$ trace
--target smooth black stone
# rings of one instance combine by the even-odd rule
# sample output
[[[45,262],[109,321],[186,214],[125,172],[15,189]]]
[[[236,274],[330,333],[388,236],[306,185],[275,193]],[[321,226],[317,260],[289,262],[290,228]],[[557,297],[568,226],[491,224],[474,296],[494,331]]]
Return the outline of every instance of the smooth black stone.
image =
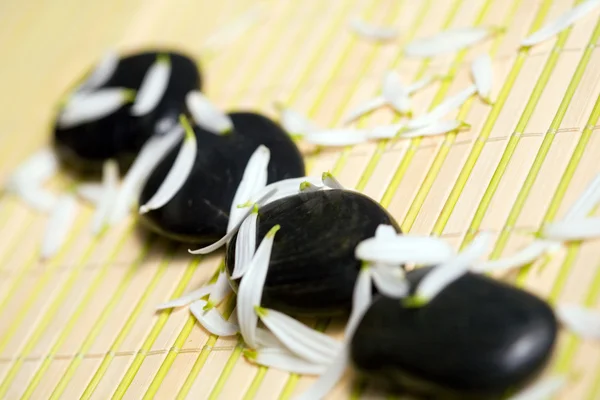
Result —
[[[217,135],[206,131],[198,127],[194,127],[197,140],[198,150],[195,164],[187,181],[177,194],[163,207],[145,214],[141,219],[159,233],[177,240],[205,244],[214,242],[226,234],[231,205],[249,159],[259,145],[263,144],[270,149],[271,153],[268,169],[268,184],[285,179],[305,176],[304,163],[301,154],[287,133],[276,123],[264,116],[248,112],[230,113],[234,126],[234,132],[223,135]],[[180,147],[176,146],[155,169],[144,186],[140,198],[140,204],[144,204],[157,190],[173,164]]]
[[[399,233],[400,229],[389,213],[378,203],[366,196],[356,192],[343,190],[329,190],[303,193],[278,200],[261,208],[259,212],[257,235],[257,246],[272,226],[278,224],[282,227],[276,234],[261,303],[265,307],[273,308],[290,314],[301,315],[331,315],[345,313],[350,310],[353,290],[361,265],[354,255],[355,249],[359,242],[374,236],[377,227],[381,224],[392,225]],[[233,270],[235,259],[235,246],[229,246],[226,257],[226,264],[230,274]],[[235,243],[236,235],[231,243]]]
[[[201,86],[200,73],[195,61],[186,55],[169,51],[151,51],[124,57],[120,59],[117,69],[111,79],[97,90],[118,87],[138,90],[147,71],[156,60],[159,54],[166,54],[171,58],[171,74],[167,89],[162,99],[153,111],[143,116],[137,117],[130,114],[132,102],[125,105],[114,113],[98,120],[64,129],[54,126],[55,147],[64,162],[77,170],[87,172],[96,172],[100,170],[103,162],[108,159],[117,159],[123,171],[128,168],[143,145],[152,135],[164,133],[166,127],[176,124],[181,113],[188,113],[185,103],[185,95],[192,90],[199,90]]]
[[[517,390],[537,376],[550,359],[557,337],[557,321],[551,308],[546,302],[525,291],[487,277],[469,273],[451,284],[428,304],[421,308],[405,308],[400,301],[379,296],[367,311],[355,333],[351,345],[351,358],[358,369],[381,383],[427,394],[443,399],[500,399],[512,390]],[[423,268],[407,274],[413,288],[431,268]]]

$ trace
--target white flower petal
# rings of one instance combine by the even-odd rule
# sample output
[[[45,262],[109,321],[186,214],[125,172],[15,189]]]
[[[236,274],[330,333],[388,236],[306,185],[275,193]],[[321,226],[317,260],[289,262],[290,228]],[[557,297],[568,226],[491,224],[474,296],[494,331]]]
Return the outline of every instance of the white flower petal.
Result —
[[[481,41],[494,32],[492,29],[483,27],[474,27],[470,28],[463,28],[447,30],[430,37],[415,40],[405,46],[405,54],[409,56],[420,57],[428,57],[455,52],[473,45]]]
[[[486,272],[503,271],[527,265],[533,262],[538,258],[547,253],[551,253],[560,249],[561,244],[557,242],[548,240],[535,240],[529,245],[512,256],[484,262],[474,265],[472,270],[476,272]]]
[[[390,266],[383,264],[376,264],[371,267],[371,275],[375,286],[379,292],[388,297],[395,298],[401,298],[405,297],[409,294],[410,288],[409,282],[406,280],[404,272],[400,267],[394,266]]]
[[[238,220],[244,213],[243,209],[238,208],[238,206],[248,203],[254,194],[260,191],[266,187],[268,178],[268,167],[270,160],[270,151],[265,145],[259,145],[249,159],[244,171],[243,176],[236,190],[232,203],[228,225],[228,231],[238,224]]]
[[[59,162],[55,152],[51,149],[47,147],[37,151],[16,167],[9,180],[9,186],[14,183],[18,185],[21,184],[42,183],[53,177],[57,172],[59,168]]]
[[[65,129],[103,118],[113,113],[132,100],[133,94],[132,90],[121,88],[108,88],[89,93],[83,93],[72,97],[67,104],[58,117],[57,124],[59,128]]]
[[[119,172],[118,163],[114,160],[107,160],[103,166],[102,189],[102,193],[95,212],[92,222],[92,231],[94,234],[98,234],[104,226],[111,212],[111,209],[114,204],[118,188]]]
[[[315,123],[303,115],[296,111],[285,107],[279,103],[275,103],[276,108],[280,114],[280,122],[284,130],[291,135],[302,135],[319,129],[318,128]]]
[[[588,0],[579,4],[557,18],[543,26],[543,27],[526,38],[521,43],[522,46],[532,46],[542,42],[556,35],[570,26],[593,11],[593,9],[600,5],[600,0]]]
[[[162,99],[167,89],[170,79],[172,67],[169,55],[159,55],[154,63],[149,68],[145,75],[138,92],[134,103],[131,108],[131,114],[135,116],[143,116],[153,111]]]
[[[103,185],[96,183],[85,183],[77,186],[76,191],[78,196],[79,196],[84,200],[96,206],[99,204],[103,194]]]
[[[600,236],[600,217],[595,217],[593,218],[575,219],[551,223],[545,226],[542,233],[543,237],[547,239],[561,241],[570,241],[583,240],[593,238]]]
[[[308,133],[303,138],[309,143],[322,146],[331,146],[335,147],[353,145],[359,144],[367,141],[368,139],[367,131],[363,130],[346,128],[348,129],[341,128],[337,129],[322,130]]]
[[[382,88],[382,96],[388,104],[390,104],[398,113],[409,113],[411,110],[411,104],[409,94],[407,90],[402,83],[399,74],[394,71],[389,71],[384,78]]]
[[[361,104],[354,109],[344,118],[343,123],[344,125],[352,122],[366,114],[386,105],[386,99],[381,96],[371,99],[366,102]]]
[[[211,245],[195,250],[187,250],[191,254],[208,254],[216,250],[224,245],[233,237],[247,217],[253,212],[253,207],[247,208],[245,213],[239,220],[236,226],[235,226],[223,237],[216,242]],[[254,203],[260,207],[265,204],[266,200],[270,198],[276,191],[276,189],[271,189],[260,198],[260,199]]]
[[[554,397],[561,388],[563,388],[566,383],[566,378],[561,376],[542,379],[514,396],[511,397],[507,400],[548,400]]]
[[[224,319],[220,312],[215,308],[211,308],[207,311],[203,310],[207,306],[207,302],[203,300],[197,300],[190,305],[190,311],[202,326],[210,333],[219,336],[235,336],[239,331],[239,327],[236,325]]]
[[[118,223],[126,217],[137,200],[138,196],[143,184],[154,169],[182,138],[184,134],[184,128],[178,124],[166,134],[152,136],[144,145],[126,174],[118,191],[109,221],[111,225]]]
[[[588,185],[581,195],[571,207],[566,214],[563,221],[567,221],[573,219],[579,219],[587,217],[595,208],[600,201],[600,174],[598,174]]]
[[[266,329],[258,327],[256,330],[256,337],[258,345],[262,348],[266,348],[281,349],[289,352],[285,347],[271,332]],[[235,313],[231,315],[237,315]]]
[[[343,190],[344,188],[340,182],[329,172],[324,172],[322,175],[322,179],[323,185],[332,189],[338,189]]]
[[[255,253],[256,245],[258,210],[254,210],[243,222],[239,230],[235,245],[235,264],[231,279],[239,279],[245,274]]]
[[[348,350],[345,345],[332,362],[327,368],[325,372],[320,375],[319,379],[302,394],[294,398],[294,400],[315,400],[324,398],[326,394],[330,392],[343,375],[348,365],[348,358],[349,360]]]
[[[382,41],[386,41],[394,39],[398,36],[399,32],[396,28],[376,26],[365,22],[357,18],[354,18],[349,21],[349,26],[353,32],[365,39],[371,40]]]
[[[94,90],[100,87],[109,81],[118,67],[119,61],[119,57],[116,51],[110,49],[97,64],[86,80],[81,84],[77,90],[79,92],[86,92]]]
[[[434,76],[427,76],[415,82],[414,82],[406,87],[406,91],[410,94],[412,94],[418,91],[427,86],[436,79],[435,78]]]
[[[419,123],[424,123],[420,126],[425,126],[440,119],[449,113],[459,108],[473,95],[478,91],[475,85],[471,85],[460,92],[447,98],[440,104],[428,113],[423,116],[412,121],[408,124],[408,128],[414,128],[419,127]],[[431,121],[426,123],[425,121]]]
[[[274,237],[280,226],[276,225],[266,234],[258,248],[245,274],[238,287],[237,300],[237,314],[241,333],[247,345],[252,348],[257,348],[256,332],[258,317],[255,312],[255,307],[260,305],[263,289],[269,266]]]
[[[268,185],[262,190],[255,194],[251,199],[251,203],[256,203],[258,199],[264,197],[265,194],[273,190],[277,191],[263,204],[265,205],[280,199],[298,194],[300,191],[300,187],[305,181],[314,186],[318,186],[322,184],[322,179],[315,177],[302,177],[300,178],[292,178],[272,183]]]
[[[411,263],[429,265],[439,264],[447,261],[455,255],[455,250],[446,242],[439,238],[428,236],[404,235],[396,235],[398,236],[387,238],[369,238],[360,243],[356,248],[355,255],[358,259],[375,263],[381,263],[397,265],[407,263]]]
[[[320,364],[326,364],[330,362],[341,348],[341,343],[323,333],[317,331],[303,324],[295,319],[275,310],[259,308],[256,312],[264,324],[275,336],[280,341],[293,353],[305,360]]]
[[[417,287],[415,294],[416,298],[426,301],[430,301],[449,285],[467,273],[477,259],[481,257],[487,252],[491,239],[491,235],[486,232],[480,234],[461,252],[455,257],[442,264],[435,267],[424,277]]]
[[[246,352],[247,357],[254,361],[258,365],[264,366],[291,373],[311,375],[319,375],[325,372],[327,366],[314,363],[302,359],[296,356],[292,353],[284,349],[278,348],[262,348],[253,352]]]
[[[434,136],[444,134],[455,131],[464,127],[470,127],[462,121],[454,120],[440,120],[424,127],[412,130],[408,130],[399,134],[398,137],[401,138],[409,138],[430,136]]]
[[[381,239],[389,238],[393,238],[397,236],[398,234],[393,226],[384,224],[380,224],[377,228],[375,232],[375,238],[383,238]]]
[[[299,191],[302,192],[314,192],[319,191],[324,189],[324,187],[315,185],[307,181],[303,181],[300,185],[299,187]]]
[[[192,116],[195,123],[202,128],[210,132],[217,134],[223,134],[232,131],[234,128],[233,123],[229,115],[228,115],[219,109],[205,96],[199,91],[190,91],[186,96],[186,104]]]
[[[71,195],[64,195],[59,198],[46,226],[41,249],[41,258],[46,259],[54,255],[64,243],[68,236],[69,231],[75,221],[77,209],[77,203],[75,197]]]
[[[600,340],[600,312],[577,305],[565,304],[559,304],[555,309],[557,317],[566,328],[580,336],[587,339],[591,339]]]
[[[223,266],[221,269],[210,293],[209,300],[213,305],[217,305],[223,301],[232,291],[226,271]]]
[[[55,194],[34,183],[22,184],[12,187],[11,191],[18,196],[26,204],[36,210],[43,212],[49,212],[53,210],[56,205],[58,200]]]
[[[347,324],[345,330],[345,337],[344,342],[349,343],[364,314],[370,306],[372,301],[372,275],[370,267],[362,267],[359,272],[353,292],[352,310]]]
[[[223,47],[235,42],[239,38],[243,36],[247,31],[259,21],[264,12],[265,4],[254,4],[254,5],[232,21],[220,26],[220,28],[212,33],[203,43],[202,48],[203,52],[210,53],[216,53],[221,51]]]
[[[185,137],[181,146],[178,154],[172,166],[164,180],[161,184],[156,192],[148,201],[148,202],[140,207],[140,213],[143,214],[155,209],[160,208],[169,202],[177,193],[185,183],[191,172],[195,162],[197,151],[197,142],[195,134],[189,125],[186,127],[183,120],[182,123],[186,131]]]
[[[491,93],[493,78],[492,60],[489,54],[483,54],[475,59],[471,65],[471,71],[478,94],[485,102],[491,103],[490,97]]]
[[[156,310],[159,311],[172,308],[176,308],[185,306],[199,300],[203,297],[210,294],[215,285],[211,284],[202,287],[186,294],[180,297],[161,304],[156,307]]]

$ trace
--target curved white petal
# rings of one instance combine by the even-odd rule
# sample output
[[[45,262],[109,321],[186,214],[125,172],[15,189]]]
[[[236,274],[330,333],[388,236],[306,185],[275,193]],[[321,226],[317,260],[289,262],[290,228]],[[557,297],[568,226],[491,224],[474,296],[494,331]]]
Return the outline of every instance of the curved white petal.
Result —
[[[473,266],[472,270],[476,272],[489,272],[502,271],[524,266],[533,262],[538,258],[547,253],[551,253],[560,249],[561,244],[555,241],[545,240],[535,240],[530,245],[513,255],[505,258],[483,262]]]
[[[426,301],[430,301],[449,285],[467,273],[475,261],[483,256],[488,250],[491,239],[491,235],[486,232],[480,234],[461,252],[455,257],[442,264],[434,267],[422,280],[417,287],[415,295],[417,298]]]
[[[404,235],[397,235],[396,237],[384,238],[370,238],[365,240],[358,245],[355,251],[355,255],[358,259],[375,263],[381,263],[397,265],[408,263],[431,265],[442,263],[447,261],[455,255],[454,249],[446,242],[439,238],[428,236]]]
[[[231,279],[238,279],[242,277],[247,270],[254,255],[256,248],[258,210],[254,210],[257,212],[252,212],[244,221],[239,230],[235,245],[235,264]]]
[[[311,375],[319,375],[324,373],[327,367],[324,365],[311,362],[302,359],[296,356],[292,353],[284,349],[278,348],[262,348],[254,352],[246,352],[247,357],[259,365],[272,368],[291,373]]]
[[[555,377],[545,378],[533,384],[516,395],[509,398],[508,400],[548,400],[552,398],[563,388],[567,381],[565,377],[561,376],[557,376]]]
[[[521,41],[521,46],[532,46],[542,42],[556,35],[570,26],[593,11],[593,9],[600,5],[600,0],[588,0],[579,4],[554,20],[546,24],[540,29]]]
[[[366,142],[369,138],[366,130],[339,128],[335,129],[322,130],[309,133],[304,136],[304,139],[309,143],[322,146],[334,146],[332,147],[354,145]]]
[[[440,120],[424,127],[412,130],[408,130],[398,135],[399,138],[409,138],[431,136],[435,136],[444,134],[455,131],[464,127],[469,127],[470,125],[466,124],[462,121],[454,120]]]
[[[343,190],[344,188],[340,182],[329,172],[324,172],[322,175],[322,179],[323,185],[332,189],[338,189]]]
[[[118,67],[119,61],[118,53],[114,50],[109,50],[97,64],[86,80],[81,84],[77,90],[79,92],[85,92],[97,89],[109,81]]]
[[[372,273],[370,267],[363,267],[359,272],[353,292],[353,297],[352,310],[347,324],[345,330],[345,335],[344,342],[349,343],[364,314],[370,306],[372,301]]]
[[[543,237],[547,239],[561,241],[571,241],[591,239],[600,236],[600,217],[589,217],[591,218],[576,219],[560,221],[551,223],[545,226],[542,233]]]
[[[257,348],[256,332],[258,317],[255,312],[255,307],[260,305],[264,284],[268,270],[275,233],[279,230],[279,225],[276,225],[266,234],[258,248],[244,276],[239,285],[237,296],[237,314],[241,333],[247,345],[252,348]]]
[[[92,222],[92,232],[97,235],[105,225],[115,201],[118,189],[119,171],[117,162],[113,160],[108,160],[103,164],[102,193],[98,203],[96,209]]]
[[[576,219],[584,218],[592,212],[600,201],[600,174],[597,174],[593,180],[588,185],[584,191],[576,201],[569,209],[564,218],[565,221]]]
[[[455,52],[475,44],[490,36],[493,30],[483,27],[474,27],[470,28],[465,28],[453,29],[441,32],[429,37],[415,40],[405,46],[405,54],[409,56],[420,57],[428,57]]]
[[[390,266],[383,264],[376,264],[371,267],[372,279],[377,291],[388,297],[395,298],[402,298],[408,296],[410,289],[409,283],[406,279],[403,271],[400,267],[394,266]]]
[[[169,83],[172,69],[169,55],[159,55],[154,63],[149,68],[145,75],[138,92],[134,103],[131,108],[131,114],[135,116],[143,116],[153,111],[163,98]]]
[[[216,280],[210,293],[209,300],[213,305],[217,305],[223,301],[232,291],[228,276],[223,267],[220,271]]]
[[[156,310],[159,311],[166,309],[182,307],[201,299],[203,297],[210,294],[215,285],[211,284],[202,287],[186,294],[180,297],[161,304],[156,307]]]
[[[59,115],[57,122],[58,127],[65,129],[103,118],[113,113],[132,100],[133,94],[132,90],[121,88],[108,88],[89,93],[83,93],[72,97]]]
[[[447,114],[459,108],[472,96],[478,91],[475,85],[472,85],[454,95],[447,98],[441,103],[436,107],[424,116],[419,118],[426,117],[430,121],[436,121],[438,120]],[[417,127],[416,125],[417,121],[412,121],[408,124],[410,128]],[[429,123],[425,123],[425,125],[429,125]],[[415,120],[420,120],[418,118]]]
[[[289,352],[281,342],[271,332],[266,329],[258,327],[256,330],[256,336],[257,342],[260,348],[266,348],[281,349]]]
[[[199,91],[190,91],[186,96],[186,104],[192,116],[194,121],[197,125],[210,132],[217,134],[223,134],[232,131],[234,128],[233,123],[229,115],[228,115],[219,109],[205,96]]]
[[[357,18],[354,18],[349,21],[349,26],[351,30],[361,37],[370,40],[382,41],[386,41],[394,39],[398,36],[399,32],[396,28],[375,26],[369,23],[363,21]]]
[[[392,106],[397,112],[404,113],[409,113],[411,110],[411,103],[409,93],[402,83],[399,74],[394,71],[389,71],[384,78],[382,88],[382,95],[386,102]]]
[[[34,183],[26,184],[13,185],[10,190],[20,198],[23,202],[37,211],[46,212],[50,212],[57,204],[58,200],[56,195],[41,186]]]
[[[190,127],[186,127],[186,134],[177,156],[172,166],[164,180],[154,195],[148,201],[148,202],[140,207],[140,213],[143,214],[155,209],[160,208],[169,202],[177,193],[185,183],[191,172],[195,162],[197,151],[197,142],[195,134]]]
[[[493,78],[492,58],[486,53],[476,58],[471,65],[471,71],[478,94],[485,101],[491,103],[490,97],[491,93]]]
[[[18,185],[23,184],[29,184],[33,183],[38,184],[44,182],[52,177],[57,173],[59,166],[59,162],[55,152],[48,147],[44,147],[36,152],[16,167],[16,168],[9,179],[9,185],[14,184]]]
[[[215,308],[211,308],[207,311],[203,310],[207,306],[207,302],[203,300],[197,300],[190,305],[190,311],[202,326],[210,333],[219,336],[234,336],[239,332],[239,328],[237,325],[225,320],[218,310]]]
[[[319,379],[302,394],[294,398],[294,400],[315,400],[324,398],[326,394],[330,392],[343,375],[348,365],[348,350],[345,345],[332,362],[327,368],[325,372],[320,375]]]
[[[380,224],[377,228],[375,232],[375,238],[393,238],[397,236],[398,234],[393,226],[384,224]]]
[[[44,260],[54,255],[64,243],[68,236],[70,230],[76,218],[77,204],[75,197],[71,195],[64,195],[59,198],[46,226],[41,249],[41,256]]]
[[[429,84],[435,80],[435,76],[427,76],[417,81],[412,83],[406,87],[406,91],[410,94],[412,94],[416,92],[429,85]]]
[[[589,309],[578,305],[564,304],[559,304],[555,309],[557,317],[564,326],[571,331],[584,338],[591,339],[600,340],[600,311]]]
[[[299,187],[299,191],[302,192],[314,192],[319,191],[324,189],[324,187],[315,185],[307,181],[303,181],[300,185]]]
[[[280,122],[284,130],[291,135],[303,135],[318,129],[315,123],[300,113],[292,109],[284,107],[281,103],[276,103],[275,105],[280,114]]]
[[[322,179],[315,177],[303,177],[299,178],[292,178],[272,183],[268,185],[263,189],[252,196],[251,203],[255,203],[267,193],[275,189],[277,191],[263,204],[265,205],[280,199],[298,194],[300,191],[300,185],[302,185],[305,181],[314,186],[320,186],[322,183]]]
[[[348,114],[343,120],[343,124],[348,124],[371,112],[386,105],[386,100],[383,96],[378,96],[363,103],[359,105]]]
[[[76,191],[77,195],[86,201],[96,206],[100,203],[102,197],[103,191],[103,185],[98,183],[85,183],[77,186]]]

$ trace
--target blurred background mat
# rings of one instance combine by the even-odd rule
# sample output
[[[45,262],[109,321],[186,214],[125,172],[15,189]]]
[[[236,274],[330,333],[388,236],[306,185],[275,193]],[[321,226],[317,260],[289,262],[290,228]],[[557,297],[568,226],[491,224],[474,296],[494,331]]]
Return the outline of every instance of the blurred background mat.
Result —
[[[310,171],[317,174],[330,169],[345,186],[358,188],[386,206],[408,232],[440,235],[459,247],[480,229],[492,230],[497,240],[491,257],[510,254],[531,240],[531,234],[545,222],[560,217],[600,169],[600,138],[598,132],[600,81],[600,15],[595,12],[555,38],[527,51],[517,44],[529,32],[572,7],[573,0],[264,0],[176,0],[5,0],[0,3],[0,111],[0,173],[4,179],[18,162],[49,141],[54,108],[63,92],[111,46],[127,52],[155,45],[173,46],[197,56],[205,74],[206,92],[223,109],[256,109],[276,118],[273,101],[281,101],[326,126],[336,126],[346,112],[378,92],[383,73],[393,67],[408,82],[432,73],[449,76],[415,95],[415,113],[420,113],[469,85],[469,62],[484,50],[493,54],[495,78],[492,107],[474,98],[463,106],[458,116],[473,125],[470,131],[440,137],[365,144],[345,149],[316,149],[302,145]],[[52,259],[41,263],[36,255],[46,218],[31,211],[10,196],[0,198],[0,398],[121,398],[266,399],[290,398],[314,380],[248,364],[237,339],[207,336],[185,309],[155,314],[154,306],[204,284],[218,267],[221,257],[190,257],[185,249],[139,233],[130,219],[96,240],[88,233],[92,209],[81,204],[76,225],[62,251]],[[592,241],[583,244],[573,243],[544,263],[505,278],[551,300],[600,306],[600,242]],[[600,399],[600,345],[563,333],[549,373],[568,373],[571,380],[560,399]],[[409,41],[450,27],[506,26],[509,31],[469,50],[429,60],[406,59],[400,49]],[[257,9],[259,20],[239,40],[210,53],[202,52],[210,33]],[[347,20],[357,16],[373,24],[399,27],[398,40],[380,45],[357,37],[348,29]],[[377,393],[348,375],[329,396],[333,398],[373,398]],[[361,120],[358,125],[369,126],[389,122],[395,117],[386,109]],[[329,332],[340,333],[334,321],[311,321]],[[56,180],[56,188],[64,187],[65,179]]]

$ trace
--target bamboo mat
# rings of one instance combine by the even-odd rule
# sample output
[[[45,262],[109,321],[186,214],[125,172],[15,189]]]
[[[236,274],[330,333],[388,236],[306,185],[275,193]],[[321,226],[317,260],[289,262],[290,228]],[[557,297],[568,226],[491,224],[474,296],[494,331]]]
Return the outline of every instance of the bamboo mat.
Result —
[[[519,39],[574,5],[572,0],[265,0],[262,20],[238,41],[213,54],[201,56],[202,44],[207,35],[257,5],[255,0],[100,0],[5,0],[0,3],[0,78],[1,82],[0,171],[4,178],[20,160],[47,142],[54,104],[69,85],[109,47],[132,51],[146,45],[170,45],[198,55],[205,74],[206,92],[219,105],[227,109],[252,108],[276,117],[272,102],[280,100],[325,126],[334,126],[349,109],[377,93],[384,72],[393,67],[408,81],[430,73],[449,76],[414,96],[415,112],[422,112],[469,85],[469,62],[484,50],[493,53],[495,76],[494,106],[472,99],[460,109],[459,117],[473,125],[470,131],[443,137],[374,143],[343,149],[317,151],[304,145],[310,172],[332,171],[347,187],[355,187],[383,203],[407,231],[440,235],[459,247],[479,229],[491,230],[498,237],[491,257],[510,254],[532,239],[527,233],[562,215],[594,175],[600,172],[600,139],[596,133],[600,111],[600,55],[596,48],[600,34],[598,11],[555,39],[529,50],[518,50]],[[69,240],[59,254],[47,262],[38,261],[37,250],[46,218],[33,213],[9,195],[0,198],[0,398],[51,398],[264,399],[289,398],[314,380],[248,364],[237,339],[208,336],[184,310],[155,314],[155,305],[204,284],[219,266],[220,257],[192,258],[184,249],[138,232],[130,220],[96,240],[88,234],[92,210],[83,204]],[[554,302],[584,303],[600,309],[600,242],[573,243],[542,266],[505,277]],[[550,373],[568,373],[572,381],[562,393],[562,399],[600,399],[600,345],[563,333]],[[505,34],[464,52],[428,60],[404,59],[400,50],[406,42],[450,27],[501,25],[509,28]],[[378,45],[358,38],[347,30],[347,20],[355,15],[379,25],[399,26],[402,34],[394,44]],[[331,394],[331,398],[374,398],[373,390],[348,376]],[[361,126],[390,122],[394,116],[384,109],[358,122]],[[317,326],[338,333],[327,321],[316,321]]]

